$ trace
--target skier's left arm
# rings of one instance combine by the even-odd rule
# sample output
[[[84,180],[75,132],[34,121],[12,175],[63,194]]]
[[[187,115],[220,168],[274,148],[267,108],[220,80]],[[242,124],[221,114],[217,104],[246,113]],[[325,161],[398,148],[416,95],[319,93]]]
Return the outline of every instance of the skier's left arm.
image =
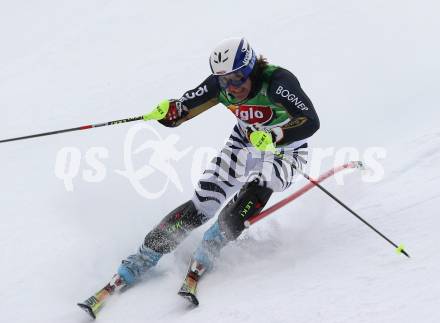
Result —
[[[279,68],[273,73],[270,84],[268,88],[268,96],[272,102],[285,108],[289,114],[291,121],[287,124],[274,130],[274,138],[277,146],[287,145],[295,141],[301,140],[310,137],[319,129],[320,125],[318,116],[311,101],[302,89],[298,80],[292,73],[285,69]]]

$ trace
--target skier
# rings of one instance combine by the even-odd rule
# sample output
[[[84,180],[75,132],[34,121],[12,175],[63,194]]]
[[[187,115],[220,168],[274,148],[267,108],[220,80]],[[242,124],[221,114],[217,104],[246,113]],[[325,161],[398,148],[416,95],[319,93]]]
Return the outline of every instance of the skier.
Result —
[[[115,291],[131,285],[138,281],[146,271],[155,266],[163,255],[174,250],[190,231],[200,226],[220,212],[216,221],[205,233],[200,244],[191,257],[188,272],[179,293],[197,305],[196,290],[197,283],[202,275],[211,269],[222,248],[229,242],[235,240],[245,228],[245,222],[263,209],[273,192],[283,191],[292,184],[296,169],[305,165],[307,156],[307,139],[319,129],[320,123],[312,103],[302,89],[296,77],[286,69],[270,64],[262,55],[258,57],[245,38],[230,38],[221,42],[210,55],[210,65],[212,74],[197,87],[184,93],[180,99],[163,101],[168,110],[166,117],[158,122],[168,127],[175,127],[220,103],[227,107],[238,119],[226,144],[204,172],[191,199],[168,214],[155,228],[150,231],[136,253],[124,259],[112,280],[105,288],[81,304],[94,317],[104,298]],[[256,150],[253,146],[252,133],[267,133],[272,148],[276,146],[277,152]],[[223,203],[233,197],[222,210]]]

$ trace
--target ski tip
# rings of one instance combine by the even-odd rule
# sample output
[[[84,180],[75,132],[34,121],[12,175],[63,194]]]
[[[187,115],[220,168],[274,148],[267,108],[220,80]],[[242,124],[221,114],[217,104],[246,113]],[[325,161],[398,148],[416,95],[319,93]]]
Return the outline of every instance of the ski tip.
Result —
[[[406,257],[410,258],[409,254],[404,250],[405,248],[403,244],[400,244],[396,249],[396,253],[400,254],[404,254]]]
[[[179,295],[186,299],[190,302],[195,306],[198,306],[199,304],[199,302],[197,298],[194,294],[188,292],[180,291],[179,290],[178,295]]]
[[[91,319],[96,319],[96,315],[95,314],[90,306],[82,303],[78,303],[76,304],[93,318]]]

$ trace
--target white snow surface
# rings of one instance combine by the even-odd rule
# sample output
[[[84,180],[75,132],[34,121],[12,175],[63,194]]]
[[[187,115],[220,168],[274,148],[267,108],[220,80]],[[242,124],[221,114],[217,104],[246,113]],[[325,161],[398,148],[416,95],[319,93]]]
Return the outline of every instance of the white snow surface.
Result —
[[[225,247],[215,269],[200,282],[200,307],[192,309],[176,293],[185,275],[188,259],[209,223],[196,230],[173,254],[165,256],[143,282],[110,300],[98,317],[98,322],[298,322],[345,322],[440,323],[439,203],[440,199],[440,135],[438,97],[440,78],[439,5],[433,1],[278,1],[274,2],[244,1],[205,2],[192,0],[151,2],[111,0],[77,1],[56,0],[27,1],[0,1],[0,101],[2,120],[0,139],[141,115],[165,98],[179,97],[183,92],[198,85],[209,73],[208,59],[210,50],[223,38],[244,35],[257,51],[295,74],[314,103],[321,120],[321,128],[309,143],[315,147],[353,147],[361,151],[370,146],[385,147],[388,156],[381,161],[386,173],[382,181],[366,183],[358,171],[346,176],[344,186],[329,180],[323,184],[396,243],[404,243],[412,259],[394,253],[393,247],[317,189],[251,227],[237,242]],[[128,124],[9,143],[0,144],[0,188],[1,322],[89,322],[89,318],[75,305],[105,285],[126,255],[135,252],[147,232],[173,208],[191,197],[193,188],[189,174],[193,159],[187,156],[174,164],[181,177],[183,192],[171,184],[160,199],[141,198],[127,179],[114,172],[124,168],[123,146],[126,133],[136,125]],[[224,108],[216,107],[174,130],[152,124],[161,136],[179,135],[178,149],[208,147],[219,150],[234,124],[234,117]],[[74,190],[69,192],[54,172],[57,153],[64,147],[77,147],[83,156],[79,175],[73,180]],[[110,154],[102,161],[107,170],[105,179],[94,184],[81,179],[82,172],[91,168],[84,162],[86,153],[91,147],[104,147]],[[148,188],[162,185],[164,178],[152,176]],[[273,202],[289,193],[285,192],[273,198]]]

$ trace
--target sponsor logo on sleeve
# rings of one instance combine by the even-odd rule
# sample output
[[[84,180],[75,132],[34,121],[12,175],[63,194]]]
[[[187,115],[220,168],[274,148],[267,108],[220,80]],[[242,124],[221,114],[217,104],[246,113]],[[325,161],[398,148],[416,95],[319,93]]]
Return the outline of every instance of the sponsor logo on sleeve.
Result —
[[[295,94],[291,93],[290,92],[289,90],[285,89],[284,88],[284,87],[280,85],[277,89],[276,92],[276,94],[280,95],[282,98],[286,98],[288,101],[293,103],[296,107],[297,108],[303,111],[305,111],[309,109]]]
[[[284,126],[282,127],[286,129],[290,128],[294,128],[299,127],[306,123],[308,119],[305,117],[299,117],[292,120],[287,124]]]
[[[187,100],[193,99],[196,97],[200,97],[209,92],[208,91],[207,85],[202,86],[204,87],[201,86],[197,89],[193,91],[189,91],[184,94],[179,100],[181,102],[183,102]]]

